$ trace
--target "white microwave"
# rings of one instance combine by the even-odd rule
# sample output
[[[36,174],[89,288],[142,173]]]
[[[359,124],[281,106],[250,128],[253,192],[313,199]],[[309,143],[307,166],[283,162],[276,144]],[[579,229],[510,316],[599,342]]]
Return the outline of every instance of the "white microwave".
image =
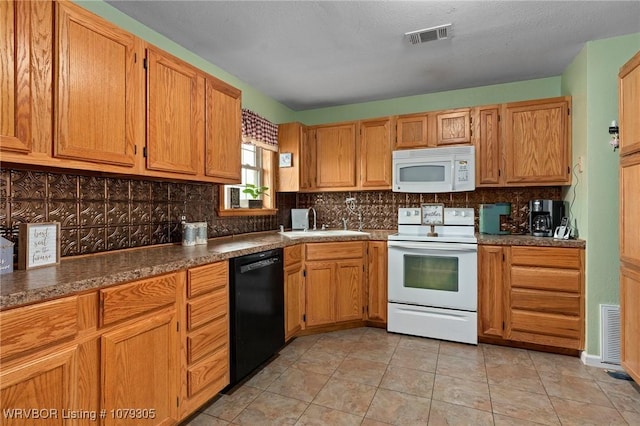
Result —
[[[393,151],[392,188],[393,192],[418,193],[437,193],[471,191],[475,189],[475,148],[471,146],[459,146],[458,147],[428,148]]]

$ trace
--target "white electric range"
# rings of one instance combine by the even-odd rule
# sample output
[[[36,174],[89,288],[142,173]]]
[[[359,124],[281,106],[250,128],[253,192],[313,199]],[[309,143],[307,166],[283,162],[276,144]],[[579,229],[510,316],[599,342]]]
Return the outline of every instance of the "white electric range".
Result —
[[[398,233],[388,236],[388,331],[406,334],[467,343],[477,344],[477,240],[474,229],[474,210],[470,208],[444,208],[443,225],[423,225],[422,208],[400,208],[398,214]],[[428,236],[433,230],[438,236]]]

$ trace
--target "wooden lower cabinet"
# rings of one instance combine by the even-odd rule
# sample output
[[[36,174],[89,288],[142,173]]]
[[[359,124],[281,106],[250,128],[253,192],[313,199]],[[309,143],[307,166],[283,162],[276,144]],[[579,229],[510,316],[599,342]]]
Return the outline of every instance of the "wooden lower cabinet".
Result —
[[[382,325],[386,325],[387,321],[387,306],[388,302],[387,291],[387,283],[388,279],[387,268],[388,260],[387,241],[369,241],[367,251],[367,261],[368,265],[367,274],[367,300],[366,309],[367,321]]]
[[[622,266],[620,276],[621,323],[621,362],[624,369],[635,381],[636,383],[640,383],[640,346],[638,342],[638,337],[640,334],[640,271]]]
[[[290,340],[298,331],[302,330],[305,324],[304,321],[304,287],[305,283],[303,258],[304,254],[304,245],[300,244],[295,246],[285,247],[284,252],[284,286],[285,308],[285,341]]]
[[[176,423],[178,419],[178,393],[177,381],[179,368],[178,353],[177,317],[174,309],[158,314],[154,314],[146,318],[115,329],[104,334],[101,338],[102,401],[101,408],[107,410],[107,415],[104,421],[104,425],[125,425],[133,423],[131,416],[135,416],[135,424],[168,425]],[[140,410],[141,419],[134,412],[129,413],[127,409]],[[145,413],[148,418],[144,419]]]
[[[478,263],[479,267],[478,280],[478,336],[498,337],[502,339],[504,326],[503,302],[504,298],[504,277],[503,279],[504,246],[490,246],[480,245],[478,252]]]
[[[306,327],[326,325],[355,320],[362,320],[364,316],[364,242],[343,242],[341,243],[314,243],[306,245],[306,260],[305,264],[306,274],[305,284],[306,300]]]
[[[229,339],[229,286],[228,261],[222,261],[189,269],[187,273],[186,298],[184,317],[185,326],[181,337],[187,358],[182,360],[184,368],[182,374],[182,402],[180,407],[181,417],[188,415],[223,389],[230,383],[229,358],[230,354]]]
[[[64,410],[68,410],[72,407],[78,407],[77,401],[78,391],[78,354],[77,345],[63,347],[57,347],[36,354],[36,356],[8,367],[3,365],[0,375],[0,404],[3,410],[2,417],[2,425],[44,424],[51,425],[61,425],[69,423],[63,419]]]
[[[496,338],[512,342],[518,342],[574,350],[584,349],[584,250],[579,248],[512,246],[479,246],[479,316],[478,331],[480,337]]]

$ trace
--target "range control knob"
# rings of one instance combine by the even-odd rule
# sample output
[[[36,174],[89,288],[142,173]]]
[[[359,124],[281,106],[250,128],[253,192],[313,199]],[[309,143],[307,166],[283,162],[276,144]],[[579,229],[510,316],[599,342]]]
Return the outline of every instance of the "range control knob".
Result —
[[[462,217],[466,217],[466,212],[464,211],[462,211],[461,214]]]
[[[410,215],[411,217],[411,213],[408,209],[405,213],[405,216],[409,217]]]
[[[457,214],[458,214],[456,210],[453,210],[452,212],[452,216],[457,216]]]

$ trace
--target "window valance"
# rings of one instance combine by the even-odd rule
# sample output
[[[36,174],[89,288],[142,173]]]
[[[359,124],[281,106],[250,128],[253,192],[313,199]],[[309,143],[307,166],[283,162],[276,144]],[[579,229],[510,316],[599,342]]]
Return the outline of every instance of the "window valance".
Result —
[[[265,118],[247,109],[242,109],[242,139],[244,143],[250,143],[272,151],[278,151],[278,126]]]

